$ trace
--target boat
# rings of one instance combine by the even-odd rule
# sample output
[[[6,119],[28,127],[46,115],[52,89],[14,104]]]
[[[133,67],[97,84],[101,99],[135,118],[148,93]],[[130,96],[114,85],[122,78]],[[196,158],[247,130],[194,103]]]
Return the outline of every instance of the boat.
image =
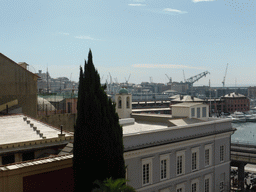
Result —
[[[229,116],[229,118],[231,118],[233,123],[235,123],[246,122],[246,118],[245,114],[241,112],[235,111],[234,113]]]
[[[246,121],[249,122],[256,122],[256,115],[254,114],[245,114]]]

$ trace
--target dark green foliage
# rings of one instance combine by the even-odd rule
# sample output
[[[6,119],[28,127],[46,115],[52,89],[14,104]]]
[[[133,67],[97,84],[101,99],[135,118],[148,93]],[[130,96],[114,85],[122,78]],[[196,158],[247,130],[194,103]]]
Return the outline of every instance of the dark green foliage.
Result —
[[[88,55],[88,61],[85,63],[84,70],[80,67],[79,87],[77,109],[78,110],[75,128],[74,143],[74,153],[73,164],[75,184],[75,191],[79,191],[86,186],[86,190],[91,191],[93,188],[93,181],[98,180],[103,181],[104,179],[112,177],[114,179],[125,177],[125,171],[123,155],[123,139],[122,128],[119,124],[119,119],[117,114],[115,111],[115,107],[111,100],[107,96],[104,90],[105,87],[100,85],[100,77],[93,64],[91,49]]]
[[[126,185],[126,180],[122,178],[114,180],[112,178],[108,178],[102,182],[98,181],[98,180],[94,182],[94,183],[99,186],[91,191],[94,192],[135,192],[135,189],[130,186]]]

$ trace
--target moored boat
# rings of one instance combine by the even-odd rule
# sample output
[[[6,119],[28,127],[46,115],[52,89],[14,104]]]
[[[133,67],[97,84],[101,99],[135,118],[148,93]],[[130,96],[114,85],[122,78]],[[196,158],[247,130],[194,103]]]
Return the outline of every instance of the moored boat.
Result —
[[[236,123],[245,122],[246,122],[246,118],[245,114],[241,112],[235,111],[233,115],[232,113],[230,116],[232,118],[232,122]]]

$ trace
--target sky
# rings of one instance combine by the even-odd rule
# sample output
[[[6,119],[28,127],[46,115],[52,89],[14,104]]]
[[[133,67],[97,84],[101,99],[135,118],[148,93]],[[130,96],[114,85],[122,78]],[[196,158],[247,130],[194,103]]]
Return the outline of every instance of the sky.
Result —
[[[0,0],[1,7],[0,16],[0,52],[16,62],[25,62],[29,64],[29,70],[33,72],[40,70],[44,72],[48,69],[51,77],[55,78],[64,76],[69,78],[73,81],[79,81],[79,67],[84,65],[84,60],[87,60],[89,49],[92,50],[94,64],[100,74],[102,82],[110,81],[110,74],[114,82],[124,82],[129,78],[130,83],[152,82],[159,83],[165,83],[169,81],[167,77],[171,77],[173,81],[179,82],[208,70],[210,74],[196,82],[195,86],[209,85],[209,79],[212,86],[221,86],[225,73],[227,62],[228,66],[225,82],[225,86],[256,86],[256,29],[255,25],[256,11],[254,0],[120,0],[116,1],[94,0],[78,0],[74,1],[64,0],[46,0],[42,1],[32,0],[17,1],[11,0]]]

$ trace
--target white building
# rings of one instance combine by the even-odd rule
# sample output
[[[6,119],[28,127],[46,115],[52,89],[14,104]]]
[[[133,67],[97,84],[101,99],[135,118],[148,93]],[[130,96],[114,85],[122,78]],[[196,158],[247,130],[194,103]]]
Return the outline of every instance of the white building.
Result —
[[[185,192],[211,192],[230,191],[230,150],[231,136],[235,130],[231,125],[231,121],[226,119],[216,119],[208,117],[208,106],[200,103],[189,103],[173,105],[173,116],[165,115],[133,114],[131,119],[121,119],[119,123],[123,125],[124,160],[127,167],[126,176],[128,183],[138,191],[149,192]]]

